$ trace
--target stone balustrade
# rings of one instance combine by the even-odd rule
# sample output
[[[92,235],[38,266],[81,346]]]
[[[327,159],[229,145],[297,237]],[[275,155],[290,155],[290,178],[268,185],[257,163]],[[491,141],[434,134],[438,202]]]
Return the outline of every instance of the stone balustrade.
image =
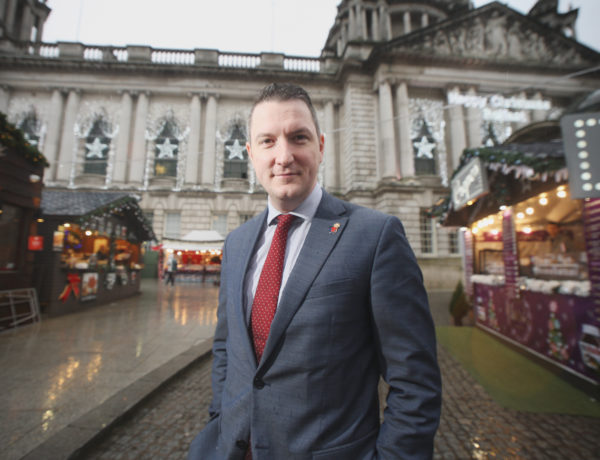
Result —
[[[213,66],[246,69],[252,69],[256,68],[294,72],[320,73],[326,71],[330,72],[335,69],[329,63],[325,64],[322,59],[296,56],[288,56],[278,53],[262,53],[258,54],[223,52],[211,49],[180,50],[176,49],[159,49],[146,46],[129,45],[124,47],[112,46],[85,45],[77,42],[41,43],[22,42],[16,46],[15,51],[19,54],[48,59],[93,61],[97,62],[148,63],[157,65],[180,66]]]

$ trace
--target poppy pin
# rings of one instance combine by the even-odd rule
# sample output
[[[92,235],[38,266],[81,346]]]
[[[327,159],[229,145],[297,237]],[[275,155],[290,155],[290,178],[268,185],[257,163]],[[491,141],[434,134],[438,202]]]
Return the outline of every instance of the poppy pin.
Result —
[[[335,223],[330,229],[330,233],[336,233],[340,227],[340,223]]]

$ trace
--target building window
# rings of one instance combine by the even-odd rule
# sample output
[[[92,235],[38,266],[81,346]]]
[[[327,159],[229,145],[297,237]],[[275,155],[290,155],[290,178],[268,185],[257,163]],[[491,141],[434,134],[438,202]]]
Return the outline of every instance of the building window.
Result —
[[[17,127],[23,131],[24,137],[27,142],[33,146],[39,148],[40,135],[41,129],[41,123],[38,118],[34,110],[32,109],[26,114]]]
[[[431,132],[429,125],[425,119],[421,118],[420,122],[421,126],[416,137],[412,139],[412,143],[414,151],[415,174],[420,175],[436,175],[436,164],[435,160],[436,152],[436,142]]]
[[[247,179],[248,175],[248,155],[246,149],[245,149],[246,137],[245,131],[241,123],[234,124],[229,137],[224,143],[225,149],[224,178],[236,178]]]
[[[177,137],[178,129],[173,119],[166,119],[155,140],[155,152],[154,175],[157,177],[177,177],[177,163],[179,148],[179,141]]]
[[[239,223],[240,225],[252,219],[253,218],[253,214],[248,214],[244,213],[239,215]]]
[[[227,235],[227,214],[221,213],[214,213],[212,221],[212,230],[217,231],[220,235],[225,236]]]
[[[92,126],[85,139],[85,147],[83,173],[90,174],[106,175],[108,158],[108,154],[110,146],[110,139],[108,135],[110,132],[109,125],[103,117],[97,117],[93,123]]]
[[[448,233],[449,251],[452,254],[457,254],[460,252],[459,239],[459,230],[452,230]]]
[[[14,270],[18,269],[18,250],[20,247],[20,239],[23,233],[22,228],[23,210],[18,207],[4,203],[0,209],[0,235],[3,235],[0,239],[0,272]]]
[[[181,212],[167,212],[165,216],[165,238],[180,238]]]
[[[420,210],[420,229],[421,249],[421,253],[426,254],[432,254],[434,251],[434,230],[433,219],[429,216],[427,211],[423,209],[424,210]]]

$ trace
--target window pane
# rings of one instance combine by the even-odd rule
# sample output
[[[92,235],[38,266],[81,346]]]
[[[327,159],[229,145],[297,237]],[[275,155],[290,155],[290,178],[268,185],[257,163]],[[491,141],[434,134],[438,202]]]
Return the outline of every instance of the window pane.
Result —
[[[165,236],[168,238],[180,238],[180,228],[181,214],[178,212],[169,212],[166,214],[165,225]]]
[[[213,217],[212,226],[212,230],[216,231],[223,236],[227,236],[227,215],[225,214],[214,214]]]
[[[459,253],[460,250],[459,245],[459,230],[453,230],[455,231],[451,231],[448,235],[449,241],[449,251],[451,254],[455,254]]]
[[[2,206],[2,212],[0,215],[0,239],[0,271],[5,270],[16,270],[18,253],[21,223],[22,219],[22,209],[5,203]]]
[[[433,253],[433,221],[427,214],[426,210],[420,210],[420,224],[421,246],[421,253]]]

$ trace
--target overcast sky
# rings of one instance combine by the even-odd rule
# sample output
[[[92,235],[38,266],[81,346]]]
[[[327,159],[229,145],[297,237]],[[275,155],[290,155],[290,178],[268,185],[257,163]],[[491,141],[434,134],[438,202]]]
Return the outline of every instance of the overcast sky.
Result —
[[[115,45],[140,44],[160,48],[189,49],[204,48],[251,53],[271,51],[300,56],[318,56],[325,43],[330,28],[334,22],[339,0],[111,0],[47,0],[52,11],[44,29],[43,40],[47,42],[68,41],[78,41],[90,45]],[[579,41],[600,52],[600,0],[559,0],[559,12],[566,12],[570,5],[580,9],[576,32]],[[526,14],[537,0],[511,0],[504,2],[517,11]],[[483,0],[475,1],[475,6],[481,6],[490,2]]]

